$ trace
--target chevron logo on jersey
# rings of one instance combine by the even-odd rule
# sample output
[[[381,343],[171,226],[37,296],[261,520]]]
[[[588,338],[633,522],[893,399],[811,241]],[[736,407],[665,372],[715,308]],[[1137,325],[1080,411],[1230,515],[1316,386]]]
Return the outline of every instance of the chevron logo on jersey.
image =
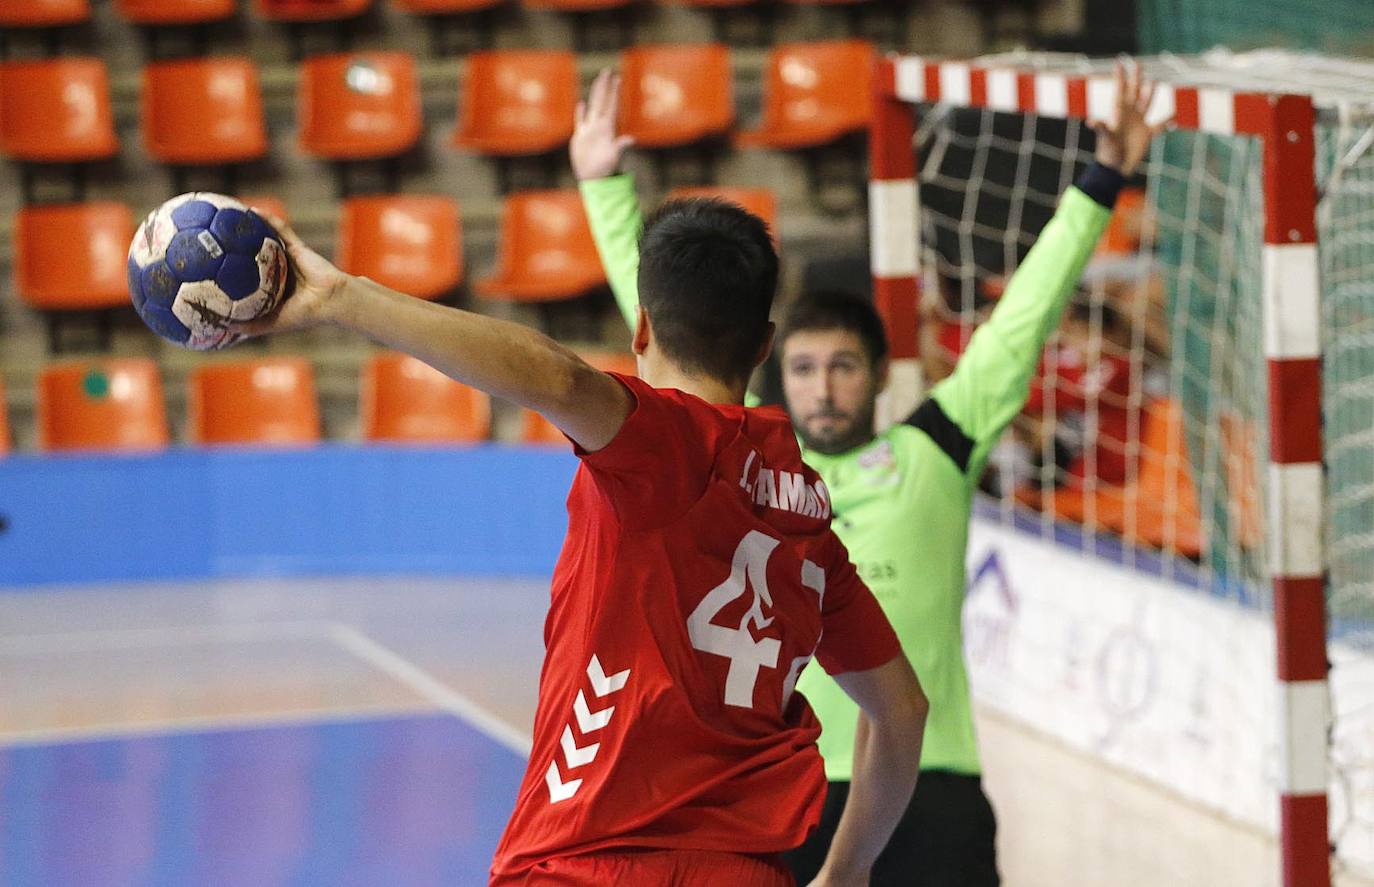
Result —
[[[555,804],[573,797],[583,782],[582,778],[563,779],[563,774],[584,767],[594,761],[600,748],[600,742],[592,742],[582,746],[577,745],[577,734],[581,735],[583,740],[606,727],[611,721],[616,707],[611,705],[593,710],[589,704],[585,690],[579,689],[573,704],[573,721],[565,726],[560,743],[564,766],[561,771],[556,753],[545,774],[545,781],[550,794],[550,803]],[[597,656],[593,654],[586,671],[594,698],[601,699],[622,691],[630,675],[629,668],[611,675],[606,674]],[[575,722],[577,733],[572,729]]]

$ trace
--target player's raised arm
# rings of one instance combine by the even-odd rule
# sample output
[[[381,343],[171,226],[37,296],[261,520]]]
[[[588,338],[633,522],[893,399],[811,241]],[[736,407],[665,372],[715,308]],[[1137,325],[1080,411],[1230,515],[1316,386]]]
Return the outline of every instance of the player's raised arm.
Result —
[[[639,303],[637,277],[639,263],[638,242],[642,229],[642,218],[632,176],[619,172],[625,150],[633,144],[633,138],[616,132],[620,83],[619,76],[606,68],[597,76],[585,101],[578,104],[573,135],[570,144],[570,158],[600,257],[621,314],[633,333]]]
[[[1029,386],[1047,338],[1059,322],[1071,294],[1108,223],[1117,196],[1126,177],[1133,174],[1147,154],[1151,140],[1166,124],[1148,124],[1146,115],[1155,92],[1154,83],[1144,83],[1137,67],[1118,64],[1115,73],[1117,96],[1115,120],[1090,122],[1097,134],[1095,160],[1063,196],[1058,209],[1012,277],[992,316],[975,332],[952,374],[933,388],[931,396],[907,421],[925,429],[972,478],[977,478],[991,448],[1009,422],[1022,410],[1029,393]]]
[[[540,412],[586,450],[600,450],[616,436],[633,406],[633,398],[618,380],[589,366],[576,355],[539,332],[519,324],[435,304],[396,292],[368,279],[348,275],[309,248],[281,219],[271,218],[286,245],[295,273],[295,289],[273,317],[236,326],[236,331],[252,335],[331,325],[347,328],[419,358],[457,380]]]

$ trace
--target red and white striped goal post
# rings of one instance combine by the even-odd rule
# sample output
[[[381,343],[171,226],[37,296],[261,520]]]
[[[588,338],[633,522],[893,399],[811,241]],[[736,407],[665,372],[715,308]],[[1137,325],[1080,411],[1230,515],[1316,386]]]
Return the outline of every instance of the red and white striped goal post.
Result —
[[[1285,887],[1314,887],[1331,884],[1327,781],[1329,711],[1323,530],[1324,497],[1319,274],[1317,245],[1315,155],[1317,110],[1310,95],[1239,91],[1224,86],[1160,82],[1151,115],[1172,119],[1177,128],[1215,134],[1254,137],[1262,142],[1264,234],[1262,281],[1263,330],[1268,379],[1270,453],[1266,519],[1269,568],[1273,584],[1280,703],[1279,770],[1282,877]],[[1116,90],[1110,74],[1079,74],[900,56],[877,61],[869,147],[871,267],[874,297],[890,338],[894,383],[909,389],[894,396],[913,396],[919,385],[918,315],[919,235],[914,102],[932,102],[1065,119],[1112,119]]]

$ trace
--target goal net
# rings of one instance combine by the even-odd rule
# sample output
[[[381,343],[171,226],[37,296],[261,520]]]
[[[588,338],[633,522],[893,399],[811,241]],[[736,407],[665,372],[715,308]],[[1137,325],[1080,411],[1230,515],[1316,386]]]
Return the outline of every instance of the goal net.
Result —
[[[1285,883],[1324,883],[1327,823],[1334,869],[1374,879],[1374,178],[1374,65],[1267,51],[1143,59],[1146,74],[1162,82],[1156,113],[1177,119],[1122,197],[1034,377],[1028,404],[993,453],[971,545],[971,587],[991,551],[1009,572],[1032,560],[1064,578],[1035,576],[1016,620],[989,610],[972,586],[966,627],[979,699],[1234,818],[1280,835]],[[880,75],[872,145],[871,223],[876,296],[893,338],[897,363],[884,414],[900,416],[929,384],[949,373],[1095,146],[1086,118],[1107,115],[1113,94],[1109,61],[1022,53],[956,63],[909,57],[887,60]]]

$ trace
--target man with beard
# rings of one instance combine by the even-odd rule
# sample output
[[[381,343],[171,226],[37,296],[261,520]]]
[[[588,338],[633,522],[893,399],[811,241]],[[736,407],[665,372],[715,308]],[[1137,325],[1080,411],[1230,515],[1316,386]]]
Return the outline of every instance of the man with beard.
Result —
[[[1023,408],[1044,347],[1105,227],[1124,180],[1137,169],[1158,129],[1144,119],[1155,89],[1118,65],[1116,121],[1093,123],[1097,136],[1096,161],[1084,170],[1010,281],[991,316],[973,337],[957,366],[906,421],[875,435],[873,410],[888,373],[887,343],[881,320],[869,302],[824,292],[804,295],[788,309],[778,334],[784,397],[806,461],[824,478],[832,494],[836,530],[897,631],[930,700],[918,785],[905,815],[873,869],[873,885],[981,887],[999,884],[995,848],[995,817],[984,793],[963,653],[961,624],[967,540],[973,495],[990,451],[1007,425]],[[604,265],[621,309],[633,327],[639,215],[632,179],[616,172],[630,140],[615,133],[618,84],[612,73],[602,72],[579,111],[570,153]],[[819,829],[787,859],[799,883],[806,883],[820,868],[850,794],[857,709],[822,672],[809,667],[796,685],[812,703],[823,725],[820,743],[830,786]]]

